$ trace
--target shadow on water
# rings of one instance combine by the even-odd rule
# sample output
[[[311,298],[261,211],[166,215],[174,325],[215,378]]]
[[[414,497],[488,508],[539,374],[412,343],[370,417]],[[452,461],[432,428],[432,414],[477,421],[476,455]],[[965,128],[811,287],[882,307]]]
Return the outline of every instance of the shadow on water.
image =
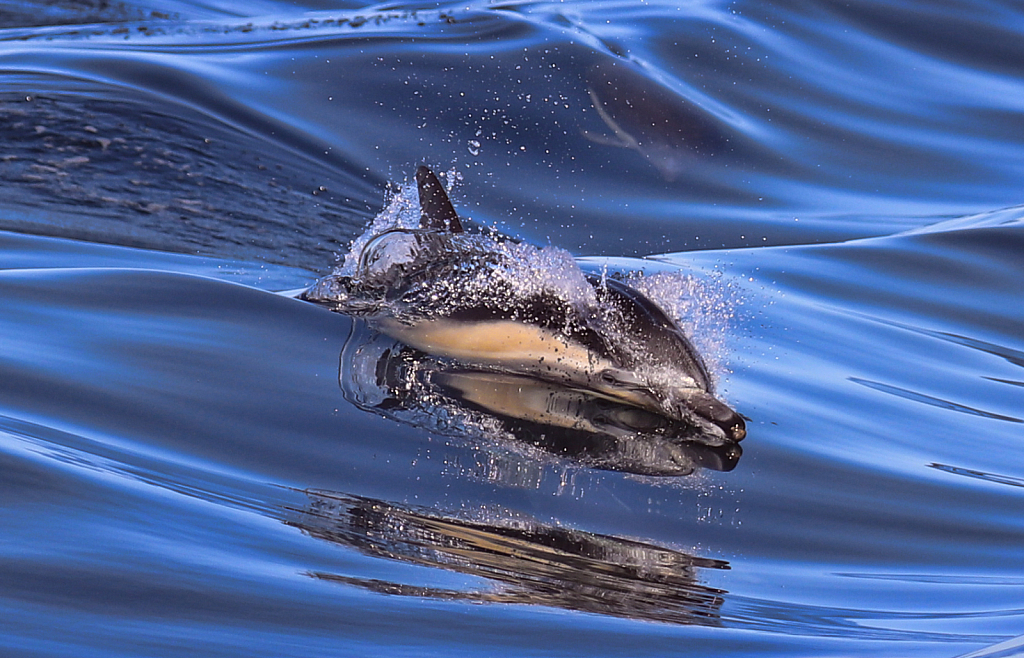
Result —
[[[527,521],[505,522],[468,520],[429,510],[334,492],[308,490],[309,504],[285,522],[314,538],[357,549],[367,555],[438,568],[487,579],[497,587],[463,590],[426,587],[320,572],[309,572],[314,578],[346,584],[385,594],[488,603],[531,604],[640,620],[717,626],[724,592],[698,583],[697,569],[730,569],[727,562],[697,557],[652,544]]]
[[[687,476],[702,467],[718,471],[731,471],[743,452],[735,441],[710,444],[698,427],[593,392],[521,375],[469,368],[422,353],[370,328],[364,321],[354,319],[351,333],[340,356],[339,381],[346,399],[359,408],[408,424],[452,437],[478,442],[482,438],[511,440],[593,468],[652,476]]]

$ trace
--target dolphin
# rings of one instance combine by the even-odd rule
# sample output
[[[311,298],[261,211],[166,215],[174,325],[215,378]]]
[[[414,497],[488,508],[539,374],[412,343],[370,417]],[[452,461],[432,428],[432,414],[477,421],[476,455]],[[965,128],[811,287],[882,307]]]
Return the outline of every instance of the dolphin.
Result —
[[[428,355],[479,368],[527,376],[600,395],[697,426],[713,441],[740,441],[747,435],[743,417],[715,397],[707,366],[682,330],[660,307],[628,284],[608,277],[580,276],[585,302],[574,301],[545,288],[525,293],[490,273],[504,265],[517,244],[505,238],[466,232],[443,185],[427,166],[418,167],[416,174],[420,211],[419,228],[393,228],[373,237],[363,246],[353,273],[327,276],[300,295],[305,300],[326,304],[335,310],[364,317],[379,331]]]

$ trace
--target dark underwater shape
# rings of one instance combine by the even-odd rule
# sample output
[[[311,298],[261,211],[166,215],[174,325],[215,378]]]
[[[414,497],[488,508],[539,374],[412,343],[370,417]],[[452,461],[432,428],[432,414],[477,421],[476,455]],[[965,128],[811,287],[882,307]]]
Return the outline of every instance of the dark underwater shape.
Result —
[[[498,584],[496,588],[458,590],[420,586],[320,572],[309,573],[313,577],[361,587],[378,593],[450,600],[539,605],[640,620],[719,626],[719,613],[725,592],[698,583],[696,568],[729,569],[727,562],[695,557],[682,552],[634,540],[525,521],[505,522],[461,519],[432,510],[419,509],[378,500],[327,491],[308,490],[309,504],[286,522],[313,537],[360,550],[364,554],[481,577]]]
[[[591,66],[586,75],[587,90],[594,108],[611,134],[598,134],[584,130],[584,136],[596,143],[635,150],[653,165],[666,180],[672,181],[697,164],[699,158],[711,157],[725,153],[731,148],[730,139],[724,125],[706,111],[646,76],[635,65],[622,61],[611,61]]]
[[[421,213],[419,229],[392,228],[371,237],[362,248],[353,274],[327,276],[301,295],[304,299],[329,305],[336,311],[362,315],[382,332],[426,354],[476,368],[526,376],[575,389],[580,389],[700,427],[706,441],[718,444],[742,440],[747,432],[742,417],[715,398],[705,364],[684,333],[656,304],[625,283],[605,278],[585,278],[575,263],[562,263],[568,269],[550,273],[558,279],[523,289],[516,277],[532,275],[532,270],[501,280],[499,270],[523,266],[524,253],[513,251],[502,237],[464,233],[442,186],[428,167],[419,167],[417,178]],[[531,270],[544,266],[531,262]]]

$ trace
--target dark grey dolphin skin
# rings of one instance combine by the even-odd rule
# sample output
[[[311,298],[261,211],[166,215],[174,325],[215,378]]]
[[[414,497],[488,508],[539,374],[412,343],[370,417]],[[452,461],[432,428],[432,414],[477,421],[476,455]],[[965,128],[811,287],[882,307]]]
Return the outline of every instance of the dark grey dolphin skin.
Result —
[[[640,358],[646,357],[650,362],[688,374],[696,385],[696,390],[687,390],[683,396],[686,406],[694,413],[723,430],[727,438],[738,442],[746,436],[745,424],[741,416],[714,397],[711,379],[703,360],[686,336],[663,310],[638,291],[621,282],[607,278],[603,281],[596,277],[587,277],[597,290],[599,299],[616,307],[629,327],[629,334],[641,337]],[[617,359],[630,367],[641,366],[635,354],[618,354]]]
[[[497,281],[480,295],[479,281],[500,259],[495,239],[466,233],[442,184],[429,168],[421,165],[416,172],[421,214],[419,229],[392,229],[372,238],[362,250],[355,273],[350,276],[329,275],[300,296],[349,314],[365,316],[378,330],[426,354],[473,366],[536,378],[572,388],[587,390],[672,418],[699,425],[711,440],[739,441],[747,435],[742,417],[715,397],[706,365],[685,335],[663,310],[634,288],[611,278],[588,277],[600,308],[580,308],[551,293],[540,292],[525,296]],[[459,295],[459,283],[473,281],[477,287],[475,295]],[[656,385],[648,374],[659,373]]]

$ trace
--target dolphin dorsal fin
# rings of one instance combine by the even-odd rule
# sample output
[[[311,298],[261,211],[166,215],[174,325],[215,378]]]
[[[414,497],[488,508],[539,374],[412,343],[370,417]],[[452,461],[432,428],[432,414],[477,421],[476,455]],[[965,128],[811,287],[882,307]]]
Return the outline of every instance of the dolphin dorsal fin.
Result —
[[[462,225],[444,188],[434,173],[429,167],[421,165],[417,168],[416,175],[421,213],[421,228],[451,231],[455,233],[463,232]]]

